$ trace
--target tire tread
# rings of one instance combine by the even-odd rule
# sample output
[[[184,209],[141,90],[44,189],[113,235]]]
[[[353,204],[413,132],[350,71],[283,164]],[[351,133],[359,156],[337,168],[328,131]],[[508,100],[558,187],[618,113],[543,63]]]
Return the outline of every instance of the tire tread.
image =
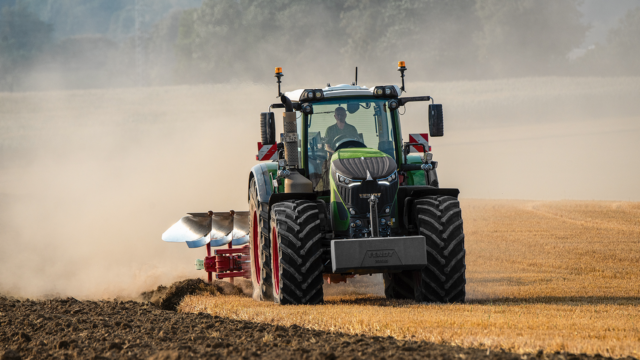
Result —
[[[322,287],[323,283],[322,242],[317,240],[322,238],[322,227],[326,219],[320,214],[325,210],[320,208],[320,204],[304,200],[292,200],[274,204],[271,211],[271,226],[277,228],[279,254],[273,254],[280,257],[280,286],[278,294],[274,289],[274,302],[281,304],[317,304],[323,301]]]
[[[455,197],[445,196],[429,196],[414,200],[413,209],[414,221],[421,235],[429,234],[425,236],[427,243],[427,266],[420,271],[420,278],[415,290],[415,300],[421,302],[449,303],[464,302],[466,294],[465,290],[466,282],[466,271],[463,223],[459,201]]]

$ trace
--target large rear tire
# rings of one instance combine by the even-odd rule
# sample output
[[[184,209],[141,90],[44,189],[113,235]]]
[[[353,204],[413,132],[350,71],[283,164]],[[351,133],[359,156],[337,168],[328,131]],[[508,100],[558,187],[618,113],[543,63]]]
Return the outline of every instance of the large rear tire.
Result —
[[[275,303],[284,304],[318,304],[323,302],[323,289],[322,234],[323,219],[320,213],[324,211],[317,203],[303,200],[294,200],[277,203],[272,206],[271,214],[272,268],[273,298]]]
[[[427,266],[420,271],[420,278],[416,285],[415,300],[419,302],[452,303],[465,301],[466,272],[463,225],[459,202],[455,197],[445,196],[430,196],[415,200],[413,211],[415,223],[419,230],[419,234],[426,238],[427,250]]]
[[[258,301],[272,300],[272,294],[271,271],[270,266],[271,262],[270,249],[270,234],[269,211],[262,209],[257,194],[257,186],[253,177],[250,182],[249,196],[250,222],[250,247],[251,277],[253,288],[253,298]]]
[[[415,292],[414,271],[403,271],[402,272],[392,273],[383,273],[384,287],[384,292],[387,299],[415,299]]]

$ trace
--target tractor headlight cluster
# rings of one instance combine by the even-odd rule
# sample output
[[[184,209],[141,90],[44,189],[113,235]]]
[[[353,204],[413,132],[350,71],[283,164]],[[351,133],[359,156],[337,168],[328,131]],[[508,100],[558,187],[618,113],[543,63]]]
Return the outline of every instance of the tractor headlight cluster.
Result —
[[[379,179],[377,180],[378,184],[390,185],[392,182],[396,180],[397,176],[397,172],[394,172],[394,173],[385,178]]]
[[[374,96],[394,97],[398,97],[398,93],[396,87],[394,86],[379,86],[374,88],[373,92]]]
[[[313,108],[312,104],[306,103],[301,106],[301,108],[302,112],[307,115],[309,115],[313,114]]]
[[[299,101],[308,100],[306,101],[315,100],[319,100],[323,98],[324,94],[322,90],[320,89],[307,89],[302,92]]]
[[[359,180],[354,180],[346,177],[338,173],[336,175],[338,182],[349,186],[354,186],[358,185],[363,181]]]

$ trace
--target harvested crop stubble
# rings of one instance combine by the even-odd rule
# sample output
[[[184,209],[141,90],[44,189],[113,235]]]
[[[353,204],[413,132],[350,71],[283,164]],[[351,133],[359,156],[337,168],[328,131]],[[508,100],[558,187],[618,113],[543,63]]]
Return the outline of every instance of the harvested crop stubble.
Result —
[[[327,297],[324,306],[278,306],[268,303],[257,303],[248,298],[238,296],[222,297],[194,296],[185,298],[178,310],[188,312],[205,312],[231,318],[285,325],[295,324],[313,329],[428,341],[519,352],[555,351],[640,357],[640,203],[568,201],[551,202],[462,200],[465,221],[467,254],[468,303],[452,305],[427,305],[406,301],[390,301],[376,295],[352,295]]]

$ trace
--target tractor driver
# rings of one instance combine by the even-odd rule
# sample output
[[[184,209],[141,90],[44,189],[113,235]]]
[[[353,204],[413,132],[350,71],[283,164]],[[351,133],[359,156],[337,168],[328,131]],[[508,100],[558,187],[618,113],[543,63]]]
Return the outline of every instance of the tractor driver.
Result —
[[[356,128],[353,125],[346,123],[347,112],[344,107],[337,107],[334,113],[334,117],[336,120],[336,124],[329,126],[326,130],[324,138],[327,150],[333,152],[336,146],[334,142],[337,137],[341,135],[345,135],[345,137],[350,138],[359,139],[359,135]]]

